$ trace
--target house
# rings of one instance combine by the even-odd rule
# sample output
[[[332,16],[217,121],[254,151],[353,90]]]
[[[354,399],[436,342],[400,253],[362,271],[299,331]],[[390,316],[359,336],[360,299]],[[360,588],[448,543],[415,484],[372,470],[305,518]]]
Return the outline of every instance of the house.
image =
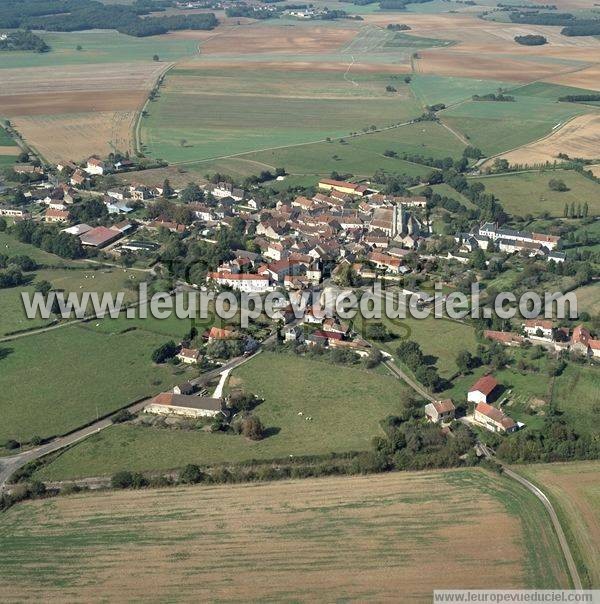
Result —
[[[120,160],[115,163],[114,166],[117,171],[122,171],[132,169],[135,165],[133,161],[125,158],[125,159]]]
[[[71,175],[70,180],[70,184],[74,186],[80,186],[84,185],[87,180],[87,178],[83,172],[78,169]]]
[[[39,166],[36,166],[32,164],[22,163],[15,163],[12,168],[15,173],[20,174],[30,174],[28,175],[34,174],[43,175],[44,173],[43,169]]]
[[[187,381],[179,385],[176,385],[173,389],[173,393],[181,395],[190,395],[194,393],[196,389],[194,385],[191,382]]]
[[[431,421],[435,423],[447,421],[453,419],[455,415],[455,407],[451,399],[447,399],[440,401],[435,401],[426,405],[425,410],[426,417]]]
[[[359,196],[363,196],[367,194],[368,190],[367,186],[330,179],[321,179],[318,184],[318,188],[328,191],[334,191],[348,195]]]
[[[144,408],[144,412],[162,415],[177,415],[190,418],[211,417],[213,418],[224,413],[224,404],[222,398],[214,398],[186,395],[167,392],[158,395],[152,399]]]
[[[473,419],[474,421],[490,431],[495,432],[514,432],[518,427],[515,421],[504,413],[503,411],[485,402],[479,402],[475,408]]]
[[[302,328],[296,325],[286,325],[281,331],[284,341],[289,342],[302,342],[304,338],[304,332]]]
[[[530,337],[552,341],[554,338],[554,326],[552,320],[530,319],[532,320],[527,320],[522,324],[525,334]]]
[[[132,185],[128,188],[132,199],[136,201],[144,201],[154,198],[154,193],[150,188],[143,185]]]
[[[83,246],[99,248],[104,247],[122,237],[122,233],[118,231],[102,226],[99,226],[88,231],[80,236],[80,239]]]
[[[238,338],[238,334],[234,331],[224,328],[220,328],[213,326],[208,333],[208,343],[220,340],[229,340]]]
[[[214,187],[209,192],[216,198],[221,199],[229,197],[235,201],[238,202],[242,201],[244,197],[244,190],[237,188],[231,183],[221,182]]]
[[[207,274],[207,282],[230,287],[236,290],[246,292],[264,292],[270,290],[270,277],[264,275],[249,273],[211,272]]]
[[[571,337],[571,350],[576,353],[581,355],[599,358],[600,356],[600,340],[592,338],[590,331],[582,325],[578,325],[573,331]]]
[[[48,209],[45,213],[44,217],[44,221],[50,223],[64,223],[68,222],[70,214],[68,210]]]
[[[118,201],[112,202],[105,203],[109,214],[128,214],[134,210],[124,201]]]
[[[487,403],[489,399],[491,399],[494,392],[499,385],[496,379],[491,375],[486,375],[479,379],[469,390],[467,399],[469,402],[480,403]]]
[[[84,168],[85,172],[91,175],[102,175],[105,173],[106,169],[105,163],[97,157],[90,157],[87,161],[86,167]]]
[[[403,262],[401,259],[393,257],[387,254],[380,252],[374,251],[369,253],[367,257],[370,262],[371,262],[378,268],[386,269],[390,272],[397,274],[402,271],[401,269]]]
[[[185,364],[195,364],[199,361],[201,357],[199,349],[186,348],[182,348],[176,357],[179,361]]]

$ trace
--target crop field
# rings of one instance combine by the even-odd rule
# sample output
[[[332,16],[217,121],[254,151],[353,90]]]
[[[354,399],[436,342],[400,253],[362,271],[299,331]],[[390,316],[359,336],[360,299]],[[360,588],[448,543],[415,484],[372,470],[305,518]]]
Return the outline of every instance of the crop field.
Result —
[[[399,411],[408,395],[406,388],[394,378],[360,369],[332,365],[326,362],[273,353],[262,353],[232,373],[229,386],[241,387],[265,399],[254,411],[267,430],[268,438],[255,442],[232,434],[174,430],[128,425],[114,426],[88,439],[62,455],[40,472],[46,478],[105,475],[124,468],[140,470],[165,470],[181,467],[188,463],[208,464],[265,459],[283,458],[292,455],[306,455],[369,449],[371,438],[380,433],[379,421]]]
[[[167,35],[140,38],[106,30],[78,32],[44,32],[41,36],[51,48],[50,52],[44,53],[20,52],[3,53],[0,69],[39,67],[50,67],[66,65],[91,65],[105,63],[119,63],[135,61],[152,61],[153,55],[157,54],[162,62],[171,62],[197,54],[197,43],[190,39],[177,39]],[[82,50],[77,50],[79,45]]]
[[[5,546],[0,553],[2,594],[8,599],[36,598],[87,600],[97,598],[146,599],[151,584],[153,600],[217,599],[230,601],[299,600],[384,600],[402,598],[426,601],[434,588],[486,588],[493,584],[505,588],[548,588],[569,587],[558,551],[540,504],[518,485],[475,469],[422,473],[398,473],[365,477],[340,477],[259,484],[186,487],[80,495],[30,502],[14,507],[1,517],[0,535]],[[135,566],[136,573],[122,572]]]
[[[323,140],[327,137],[341,137],[374,125],[381,128],[415,117],[420,114],[420,108],[406,87],[398,85],[399,93],[386,93],[385,88],[391,81],[389,76],[379,74],[373,78],[362,77],[354,81],[344,81],[342,77],[329,88],[323,74],[306,75],[306,87],[301,73],[290,73],[278,80],[276,71],[256,81],[242,69],[213,73],[206,81],[203,72],[182,69],[167,77],[158,99],[147,106],[148,116],[142,119],[141,139],[144,146],[152,156],[175,162],[203,160],[307,142]],[[339,111],[341,102],[345,111]]]
[[[547,212],[553,217],[563,217],[565,204],[575,203],[575,205],[588,203],[590,217],[600,214],[600,185],[575,171],[559,170],[546,170],[548,171],[497,175],[472,179],[485,185],[486,191],[497,196],[505,210],[513,215],[520,216],[531,214],[535,216]],[[562,180],[567,186],[569,190],[564,192],[552,191],[548,184],[551,179]]]
[[[7,117],[26,141],[49,161],[64,160],[80,160],[94,153],[107,154],[116,150],[124,151],[132,150],[133,125],[136,113],[144,103],[148,92],[166,65],[152,62],[140,63],[97,64],[91,69],[85,65],[69,65],[45,68],[39,67],[2,70],[3,85],[0,94],[0,117]]]
[[[559,153],[564,153],[571,157],[578,157],[586,159],[598,159],[600,155],[598,148],[598,142],[600,138],[600,113],[587,113],[567,122],[559,128],[557,128],[545,138],[538,140],[502,155],[506,159],[512,164],[526,164],[531,165],[556,161]],[[589,111],[590,107],[579,105],[580,111]]]
[[[0,390],[5,393],[0,402],[0,410],[3,420],[0,426],[0,443],[10,438],[17,440],[28,440],[34,436],[46,437],[66,432],[143,396],[157,393],[186,378],[177,375],[178,369],[154,366],[150,358],[152,351],[166,340],[165,336],[139,330],[116,334],[108,334],[97,331],[93,323],[64,327],[53,331],[0,344]]]
[[[26,116],[13,118],[12,122],[23,138],[33,146],[48,162],[55,163],[62,160],[80,161],[94,154],[104,156],[117,151],[122,153],[133,152],[132,134],[136,117],[136,111],[96,111],[83,113]]]
[[[4,128],[0,127],[0,147],[16,147],[16,144],[12,137],[10,136]]]
[[[574,554],[585,588],[594,589],[600,585],[600,463],[596,461],[575,462],[532,465],[518,468],[528,477],[548,493],[558,511]]]
[[[575,116],[589,110],[582,106],[569,103],[558,103],[541,98],[531,97],[520,97],[514,102],[469,101],[451,108],[443,112],[444,120],[468,137],[472,144],[488,154],[494,154],[510,150],[547,135],[558,125]],[[538,163],[529,158],[528,163]]]

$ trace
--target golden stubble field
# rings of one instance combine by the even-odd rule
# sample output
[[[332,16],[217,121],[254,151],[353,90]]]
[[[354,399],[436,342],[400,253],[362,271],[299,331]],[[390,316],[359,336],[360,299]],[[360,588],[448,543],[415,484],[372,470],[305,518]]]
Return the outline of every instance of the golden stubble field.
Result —
[[[5,69],[1,71],[2,87],[0,94],[0,116],[9,119],[26,141],[49,161],[68,160],[81,160],[93,154],[107,154],[118,149],[123,152],[133,150],[133,123],[155,81],[168,65],[142,62],[90,65],[73,65],[50,68]]]
[[[571,157],[577,157],[587,159],[596,159],[600,157],[600,114],[590,114],[576,117],[563,125],[548,136],[501,155],[500,157],[507,159],[511,164],[533,165],[556,161],[559,153],[565,153]]]
[[[570,537],[570,543],[574,544],[584,568],[579,571],[588,588],[598,589],[600,585],[600,462],[596,461],[578,462],[532,465],[526,469],[528,476],[544,489],[558,506],[568,527],[567,533]]]
[[[490,495],[491,481],[501,480],[476,470],[345,477],[269,483],[179,488],[80,495],[21,504],[0,517],[0,535],[2,539],[0,589],[4,599],[84,600],[202,600],[254,601],[261,600],[332,601],[338,599],[428,601],[434,588],[525,587],[528,555],[519,518],[505,511],[503,486]]]

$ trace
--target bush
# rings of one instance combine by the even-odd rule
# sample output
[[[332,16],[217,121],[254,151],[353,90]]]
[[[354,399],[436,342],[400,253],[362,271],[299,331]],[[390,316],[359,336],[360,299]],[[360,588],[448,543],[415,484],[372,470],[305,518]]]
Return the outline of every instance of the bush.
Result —
[[[241,425],[241,431],[242,435],[251,440],[257,441],[263,439],[264,435],[264,429],[262,424],[259,418],[255,416],[250,416],[243,419]]]
[[[115,415],[112,416],[111,420],[113,424],[122,423],[132,420],[134,417],[134,415],[126,409],[118,411]]]
[[[179,474],[179,482],[185,484],[196,484],[204,480],[204,475],[199,466],[192,464],[187,464]]]

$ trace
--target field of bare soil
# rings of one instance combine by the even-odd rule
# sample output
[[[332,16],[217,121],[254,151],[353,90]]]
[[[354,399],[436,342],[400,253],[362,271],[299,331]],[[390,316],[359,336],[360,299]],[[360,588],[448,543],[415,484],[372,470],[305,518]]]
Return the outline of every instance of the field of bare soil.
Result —
[[[1,518],[0,533],[2,540],[0,589],[6,599],[55,598],[83,600],[103,598],[168,600],[289,601],[378,600],[401,599],[425,601],[434,588],[545,587],[565,585],[562,570],[553,563],[541,513],[539,526],[530,526],[516,508],[532,503],[516,483],[475,470],[331,478],[256,484],[209,486],[71,496],[16,506]],[[541,560],[550,573],[543,577],[537,575]]]

